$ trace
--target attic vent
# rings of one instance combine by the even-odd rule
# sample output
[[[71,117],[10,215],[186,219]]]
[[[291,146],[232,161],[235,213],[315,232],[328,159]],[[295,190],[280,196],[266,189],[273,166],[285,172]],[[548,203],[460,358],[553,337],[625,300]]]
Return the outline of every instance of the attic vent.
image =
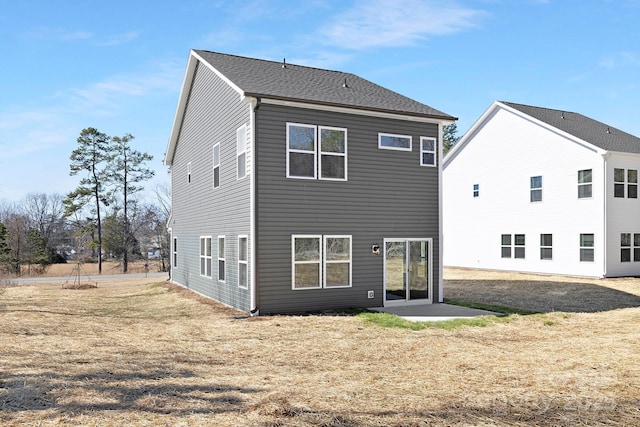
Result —
[[[561,114],[561,118],[564,119],[565,119],[564,110]]]
[[[286,62],[286,58],[283,58],[282,68],[285,69],[283,68],[287,68]]]
[[[344,82],[342,86],[343,88],[347,88],[349,87],[347,83],[347,79],[345,77]]]
[[[610,129],[608,126],[607,129],[606,133],[609,134],[611,133]]]

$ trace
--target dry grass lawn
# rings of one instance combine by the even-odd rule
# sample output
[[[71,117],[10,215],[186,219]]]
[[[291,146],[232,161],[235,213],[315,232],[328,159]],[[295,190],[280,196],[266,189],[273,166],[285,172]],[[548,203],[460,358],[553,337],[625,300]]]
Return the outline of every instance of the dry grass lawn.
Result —
[[[528,316],[514,316],[513,320],[484,327],[461,327],[451,331],[429,328],[419,331],[380,327],[357,316],[278,316],[251,318],[164,283],[150,283],[148,279],[131,279],[100,283],[99,288],[79,290],[61,289],[59,284],[8,287],[0,297],[0,426],[318,426],[331,427],[459,425],[490,426],[571,425],[639,425],[640,421],[640,310],[637,306],[594,313],[558,312]],[[508,279],[495,273],[448,271],[452,282],[463,280],[463,296],[473,296],[473,276],[487,289],[494,280],[504,287]],[[587,284],[639,297],[640,280],[568,281],[563,283]],[[562,283],[563,278],[538,276],[526,281]]]

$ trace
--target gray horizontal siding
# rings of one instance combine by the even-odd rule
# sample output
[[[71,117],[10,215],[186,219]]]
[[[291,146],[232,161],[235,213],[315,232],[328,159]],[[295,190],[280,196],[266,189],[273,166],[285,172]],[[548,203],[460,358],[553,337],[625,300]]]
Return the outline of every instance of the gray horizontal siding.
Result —
[[[420,136],[438,137],[438,125],[414,122],[291,108],[263,104],[256,114],[257,132],[256,136],[258,233],[257,238],[258,262],[259,302],[261,313],[319,310],[350,307],[382,306],[383,274],[383,256],[370,255],[373,243],[382,246],[384,238],[399,237],[409,238],[418,237],[433,238],[434,301],[437,301],[439,229],[438,206],[438,169],[420,166]],[[302,123],[348,128],[348,181],[303,180],[286,178],[286,122]],[[291,290],[291,234],[352,234],[352,287],[339,289]],[[413,148],[411,152],[378,149],[378,132],[413,135]],[[375,299],[367,299],[368,290],[375,290]]]
[[[179,265],[172,273],[173,280],[198,292],[243,310],[249,310],[250,295],[248,290],[237,288],[237,235],[250,235],[250,176],[237,181],[236,144],[236,130],[244,124],[250,126],[250,106],[241,100],[239,95],[205,66],[199,65],[195,74],[191,91],[184,115],[171,170],[172,188],[172,234],[179,239]],[[211,236],[213,243],[212,278],[200,277],[199,236]],[[217,280],[217,235],[226,235],[226,282],[221,284]],[[220,173],[221,186],[213,190],[213,145],[220,143],[221,154]],[[187,165],[191,161],[191,182],[187,182]]]

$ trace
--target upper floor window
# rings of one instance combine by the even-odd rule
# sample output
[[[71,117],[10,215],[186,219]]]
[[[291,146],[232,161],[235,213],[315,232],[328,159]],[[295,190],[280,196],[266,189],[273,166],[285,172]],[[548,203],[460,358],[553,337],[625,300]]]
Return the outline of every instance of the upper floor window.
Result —
[[[338,128],[305,124],[287,123],[287,178],[317,179],[319,170],[319,178],[326,180],[347,180],[347,130],[343,128]]]
[[[436,166],[436,146],[437,148],[436,138],[428,137],[420,137],[421,147],[421,160],[420,164],[423,166]]]
[[[473,184],[473,197],[479,197],[479,184]]]
[[[213,188],[218,188],[220,185],[220,144],[216,144],[213,148]]]
[[[578,171],[578,198],[592,198],[592,169],[587,170],[582,170]]]
[[[530,178],[530,202],[537,202],[542,201],[542,176],[534,176]]]
[[[638,171],[635,169],[630,169],[626,170],[622,168],[614,168],[614,197],[619,198],[625,198],[625,186],[626,188],[626,198],[638,198]]]
[[[240,179],[245,177],[247,168],[246,163],[246,126],[244,125],[237,130],[237,178]]]
[[[408,151],[412,151],[412,136],[390,134],[382,133],[378,134],[379,139],[378,144],[378,148],[383,149],[397,150]]]

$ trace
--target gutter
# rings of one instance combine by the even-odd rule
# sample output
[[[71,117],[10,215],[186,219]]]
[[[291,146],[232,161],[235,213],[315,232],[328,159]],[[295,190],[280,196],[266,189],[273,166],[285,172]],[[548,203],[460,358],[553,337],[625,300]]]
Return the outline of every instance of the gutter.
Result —
[[[603,232],[603,257],[602,278],[607,277],[608,259],[608,217],[607,213],[608,209],[607,175],[608,159],[610,155],[610,152],[606,152],[602,155],[604,168],[603,173]]]
[[[251,289],[250,294],[250,316],[259,316],[257,286],[258,282],[257,271],[257,251],[256,247],[257,243],[256,232],[257,209],[256,204],[256,187],[257,180],[256,176],[257,166],[257,138],[255,114],[260,106],[261,102],[260,98],[254,98],[249,100],[250,114],[251,138],[251,159],[250,182],[250,251],[251,262],[250,265],[251,269],[250,282]]]

